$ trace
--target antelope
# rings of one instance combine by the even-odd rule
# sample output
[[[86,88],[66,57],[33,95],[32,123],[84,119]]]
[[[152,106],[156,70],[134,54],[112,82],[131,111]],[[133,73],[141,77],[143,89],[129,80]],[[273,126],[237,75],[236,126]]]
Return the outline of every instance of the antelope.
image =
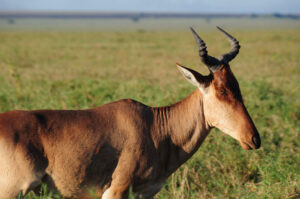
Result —
[[[212,128],[217,128],[239,141],[244,150],[258,149],[260,145],[260,136],[244,104],[238,83],[230,68],[229,63],[238,54],[240,47],[239,42],[232,36],[221,28],[217,27],[231,41],[231,50],[217,59],[209,55],[205,43],[191,27],[191,29],[199,48],[200,61],[209,68],[210,73],[206,76],[186,67],[176,64],[179,70],[187,80],[197,88],[194,92],[181,101],[170,106],[160,107],[150,107],[130,99],[125,99],[100,106],[92,109],[80,110],[43,110],[23,111],[17,110],[5,112],[0,115],[0,199],[7,199],[15,198],[19,194],[24,195],[44,182],[52,189],[57,189],[65,198],[90,198],[88,188],[93,187],[96,191],[97,197],[104,199],[119,199],[128,197],[129,187],[141,198],[152,198],[161,188],[167,178],[196,152]]]

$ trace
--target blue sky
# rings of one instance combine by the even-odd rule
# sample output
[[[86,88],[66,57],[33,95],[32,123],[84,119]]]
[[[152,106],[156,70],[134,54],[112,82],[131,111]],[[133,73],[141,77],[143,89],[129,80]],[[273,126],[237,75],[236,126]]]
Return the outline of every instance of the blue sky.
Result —
[[[42,11],[106,11],[145,12],[187,12],[210,13],[272,13],[276,12],[281,13],[300,13],[300,0],[0,0],[0,10],[16,10],[35,11],[33,10]]]

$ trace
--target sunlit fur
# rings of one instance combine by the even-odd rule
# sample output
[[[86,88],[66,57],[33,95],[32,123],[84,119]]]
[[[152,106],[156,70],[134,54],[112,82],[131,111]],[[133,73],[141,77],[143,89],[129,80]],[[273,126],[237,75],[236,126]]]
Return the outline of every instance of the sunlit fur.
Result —
[[[110,103],[93,109],[83,110],[48,110],[26,111],[11,111],[0,114],[0,199],[12,199],[20,192],[24,195],[30,190],[38,186],[42,181],[47,183],[50,188],[59,190],[62,195],[68,198],[89,198],[87,188],[94,187],[98,196],[106,199],[127,197],[129,187],[142,198],[152,198],[161,188],[166,179],[181,165],[195,153],[213,127],[217,127],[238,140],[245,149],[252,149],[260,147],[258,143],[253,143],[253,135],[258,142],[259,136],[253,123],[243,103],[237,82],[228,66],[224,66],[217,72],[208,76],[203,76],[187,68],[178,65],[180,70],[184,70],[187,75],[193,75],[192,81],[202,89],[198,89],[186,98],[174,105],[163,107],[150,107],[136,101],[128,99]]]
[[[207,119],[211,126],[216,127],[240,141],[241,144],[244,149],[252,149],[259,148],[260,144],[260,140],[259,135],[255,126],[244,104],[239,86],[239,85],[230,68],[229,65],[223,65],[219,70],[211,75],[213,76],[212,81],[209,87],[208,97],[203,98],[208,100],[205,103],[205,114]],[[256,140],[254,143],[252,139]]]

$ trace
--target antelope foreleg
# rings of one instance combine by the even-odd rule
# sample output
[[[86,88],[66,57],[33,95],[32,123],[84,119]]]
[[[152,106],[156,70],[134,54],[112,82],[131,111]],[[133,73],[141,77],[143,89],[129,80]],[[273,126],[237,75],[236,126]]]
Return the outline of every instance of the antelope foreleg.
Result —
[[[110,187],[106,190],[102,196],[102,199],[127,199],[128,197],[128,190],[132,182],[132,180],[136,166],[137,159],[136,154],[132,153],[129,151],[124,150],[121,155],[118,162],[117,166],[112,176],[112,181]]]

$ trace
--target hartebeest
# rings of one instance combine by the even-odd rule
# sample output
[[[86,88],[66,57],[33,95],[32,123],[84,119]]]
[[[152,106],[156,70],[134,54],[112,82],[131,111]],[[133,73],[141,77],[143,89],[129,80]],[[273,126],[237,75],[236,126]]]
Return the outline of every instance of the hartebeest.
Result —
[[[238,54],[240,46],[237,40],[219,27],[218,28],[231,41],[232,49],[218,59],[208,55],[205,44],[195,31],[191,28],[199,47],[199,54],[202,62],[208,67],[211,74],[204,76],[195,71],[177,64],[184,77],[197,88],[191,95],[174,105],[162,107],[149,107],[139,102],[129,99],[122,100],[91,109],[85,110],[55,110],[11,111],[0,114],[0,199],[10,199],[16,197],[20,191],[23,195],[44,181],[51,187],[57,189],[64,197],[79,198],[85,198],[87,187],[94,187],[99,197],[106,199],[118,199],[127,197],[129,187],[142,198],[152,198],[161,188],[166,179],[181,165],[195,153],[208,134],[212,127],[216,127],[238,140],[244,149],[256,149],[260,147],[260,138],[256,128],[244,105],[238,83],[231,70],[228,63]]]

